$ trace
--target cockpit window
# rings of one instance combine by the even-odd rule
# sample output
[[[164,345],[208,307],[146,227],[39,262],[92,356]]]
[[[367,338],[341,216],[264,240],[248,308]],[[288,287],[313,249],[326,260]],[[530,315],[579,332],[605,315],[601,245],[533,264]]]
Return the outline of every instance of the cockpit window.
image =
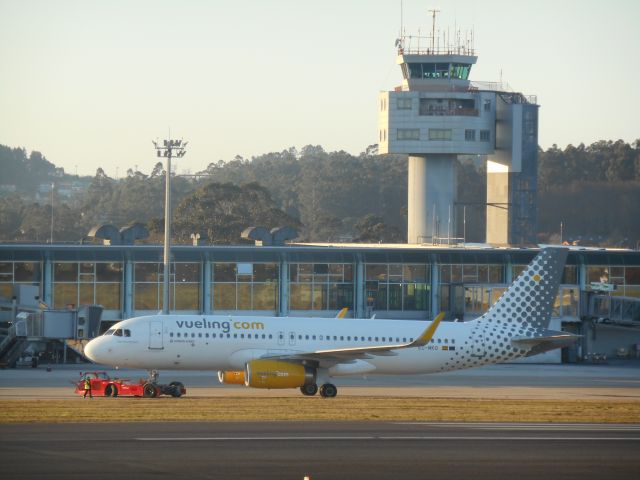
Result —
[[[113,329],[108,329],[104,334],[105,336],[109,335],[113,335],[115,330],[115,329],[111,328]]]
[[[126,337],[130,337],[131,335],[131,333],[129,329],[124,329],[124,336]]]
[[[122,329],[116,329],[113,334],[115,336],[122,336],[123,334],[123,333]]]

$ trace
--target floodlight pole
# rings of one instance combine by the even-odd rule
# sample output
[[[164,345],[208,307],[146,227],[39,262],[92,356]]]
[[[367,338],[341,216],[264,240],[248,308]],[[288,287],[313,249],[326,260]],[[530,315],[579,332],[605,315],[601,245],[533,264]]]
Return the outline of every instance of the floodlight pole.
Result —
[[[165,188],[165,217],[164,226],[163,291],[163,303],[162,314],[169,314],[170,306],[170,264],[171,258],[170,254],[171,240],[171,160],[175,150],[176,157],[181,158],[186,152],[185,148],[188,142],[182,142],[182,140],[170,140],[164,140],[162,145],[158,145],[158,141],[153,143],[157,151],[157,157],[166,157]]]

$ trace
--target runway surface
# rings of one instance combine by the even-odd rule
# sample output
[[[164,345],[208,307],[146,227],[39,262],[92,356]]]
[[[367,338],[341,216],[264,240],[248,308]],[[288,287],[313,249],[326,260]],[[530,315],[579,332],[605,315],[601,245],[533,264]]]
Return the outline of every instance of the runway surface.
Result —
[[[470,398],[609,400],[640,401],[640,362],[630,361],[612,365],[591,365],[505,364],[452,372],[427,375],[351,377],[334,378],[339,390],[339,395]],[[0,370],[0,398],[12,399],[29,398],[73,398],[73,384],[79,377],[79,372],[85,370],[106,370],[110,376],[131,379],[146,378],[147,372],[143,370],[120,370],[88,364],[72,365],[53,365],[50,372],[43,366],[36,369],[27,368]],[[161,382],[180,381],[187,387],[187,395],[191,397],[235,396],[300,396],[297,390],[268,390],[250,389],[236,385],[222,385],[217,381],[216,372],[190,371],[162,371],[160,377]]]
[[[290,422],[268,423],[197,423],[0,425],[0,464],[5,479],[101,479],[124,478],[148,479],[169,478],[214,479],[303,479],[306,475],[313,479],[413,479],[422,478],[523,479],[558,478],[593,479],[640,479],[640,425],[475,424]]]

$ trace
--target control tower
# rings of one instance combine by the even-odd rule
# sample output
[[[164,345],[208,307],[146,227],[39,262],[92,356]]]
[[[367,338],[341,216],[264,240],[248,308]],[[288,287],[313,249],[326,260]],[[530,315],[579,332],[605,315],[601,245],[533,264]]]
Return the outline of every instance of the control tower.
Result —
[[[435,17],[431,37],[403,36],[397,40],[397,64],[401,67],[403,82],[393,91],[381,92],[379,98],[379,153],[408,154],[408,243],[450,244],[458,241],[459,234],[456,221],[456,212],[462,210],[457,203],[456,161],[459,155],[485,156],[487,163],[487,222],[486,242],[500,245],[533,243],[536,226],[536,202],[538,107],[534,98],[514,92],[501,83],[470,82],[471,67],[478,61],[473,46],[473,35],[456,32],[454,42],[435,36]]]

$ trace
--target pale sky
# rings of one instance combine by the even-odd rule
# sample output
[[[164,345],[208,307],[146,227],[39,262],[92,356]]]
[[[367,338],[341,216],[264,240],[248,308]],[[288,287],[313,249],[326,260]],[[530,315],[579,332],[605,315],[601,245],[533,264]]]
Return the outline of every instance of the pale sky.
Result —
[[[390,90],[402,81],[394,44],[400,28],[400,0],[0,0],[0,144],[41,151],[48,159],[69,173],[92,175],[102,166],[109,176],[123,176],[129,167],[149,173],[157,161],[151,140],[171,137],[189,140],[187,156],[177,161],[178,172],[203,170],[210,162],[250,156],[311,144],[356,155],[377,141],[377,100],[379,91]],[[469,77],[476,81],[506,81],[515,90],[537,97],[541,106],[539,139],[542,147],[622,139],[630,143],[640,137],[637,118],[640,107],[640,3],[636,0],[596,1],[516,0],[403,0],[405,33],[430,32],[431,26],[430,8],[442,10],[436,21],[440,29],[473,29],[478,60]]]

